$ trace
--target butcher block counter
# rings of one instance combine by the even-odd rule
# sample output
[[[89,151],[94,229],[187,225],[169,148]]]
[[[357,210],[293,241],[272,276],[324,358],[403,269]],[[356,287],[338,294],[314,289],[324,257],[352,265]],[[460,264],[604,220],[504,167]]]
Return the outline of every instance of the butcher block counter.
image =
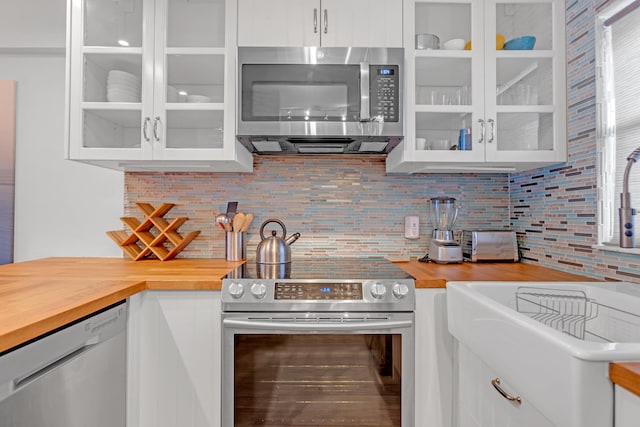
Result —
[[[170,261],[146,260],[138,261],[122,258],[48,258],[0,266],[0,352],[4,351],[144,290],[220,290],[222,277],[243,262],[230,262],[220,259],[174,259]],[[509,264],[500,263],[484,264],[467,263],[455,265],[426,264],[414,260],[396,264],[416,278],[416,287],[421,288],[444,288],[447,281],[473,280],[546,281],[571,281],[590,280],[584,277],[523,263]]]
[[[243,262],[230,262],[220,259],[174,259],[170,261],[146,260],[138,261],[122,258],[47,258],[45,259],[0,266],[0,353],[110,305],[144,290],[220,290],[223,276]],[[415,278],[417,288],[445,288],[448,281],[590,281],[594,279],[524,263],[470,263],[443,265],[412,261],[395,263]],[[611,378],[640,395],[640,364],[612,364]]]

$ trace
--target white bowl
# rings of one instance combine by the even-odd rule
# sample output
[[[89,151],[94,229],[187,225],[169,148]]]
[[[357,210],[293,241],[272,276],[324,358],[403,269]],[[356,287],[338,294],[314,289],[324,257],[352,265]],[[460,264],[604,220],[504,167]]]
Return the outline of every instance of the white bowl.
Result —
[[[174,87],[168,84],[167,89],[167,102],[179,102],[179,90]]]
[[[140,84],[135,82],[129,81],[119,80],[115,80],[109,79],[107,82],[108,85],[112,85],[125,86],[135,88],[140,88]]]
[[[452,39],[447,41],[443,44],[443,48],[446,50],[463,50],[466,43],[464,39]]]
[[[211,98],[206,96],[200,95],[188,95],[187,98],[187,102],[192,103],[207,103],[211,102]]]
[[[141,93],[140,88],[135,88],[127,86],[119,85],[108,85],[107,87],[107,91],[113,91],[124,92],[138,95]]]

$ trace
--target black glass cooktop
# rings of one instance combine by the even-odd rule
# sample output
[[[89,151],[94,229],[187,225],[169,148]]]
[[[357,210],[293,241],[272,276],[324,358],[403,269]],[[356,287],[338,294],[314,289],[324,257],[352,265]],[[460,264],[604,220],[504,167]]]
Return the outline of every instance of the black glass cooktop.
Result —
[[[250,260],[225,276],[226,279],[257,279],[261,278],[311,280],[317,279],[326,280],[368,280],[385,279],[390,280],[413,279],[413,277],[385,258],[337,258],[315,259],[303,258],[299,259],[293,259],[291,263],[279,264],[257,264],[254,260]]]

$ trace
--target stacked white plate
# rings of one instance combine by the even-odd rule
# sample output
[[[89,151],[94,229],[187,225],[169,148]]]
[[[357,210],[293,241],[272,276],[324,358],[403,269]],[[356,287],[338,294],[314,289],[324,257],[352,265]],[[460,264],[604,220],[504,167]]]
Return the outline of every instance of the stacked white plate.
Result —
[[[133,74],[119,70],[112,70],[108,72],[107,87],[107,98],[109,102],[141,102],[140,79]]]

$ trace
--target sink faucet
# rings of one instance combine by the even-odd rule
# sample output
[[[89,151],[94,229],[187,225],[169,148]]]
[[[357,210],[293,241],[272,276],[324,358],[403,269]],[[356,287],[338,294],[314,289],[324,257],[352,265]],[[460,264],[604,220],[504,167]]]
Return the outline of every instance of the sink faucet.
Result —
[[[640,147],[637,147],[627,158],[628,162],[625,169],[623,181],[623,189],[621,195],[621,205],[619,209],[620,235],[620,247],[625,248],[631,248],[635,247],[634,225],[634,217],[636,214],[636,210],[631,207],[631,197],[629,191],[629,175],[631,167],[634,163],[640,159]]]

